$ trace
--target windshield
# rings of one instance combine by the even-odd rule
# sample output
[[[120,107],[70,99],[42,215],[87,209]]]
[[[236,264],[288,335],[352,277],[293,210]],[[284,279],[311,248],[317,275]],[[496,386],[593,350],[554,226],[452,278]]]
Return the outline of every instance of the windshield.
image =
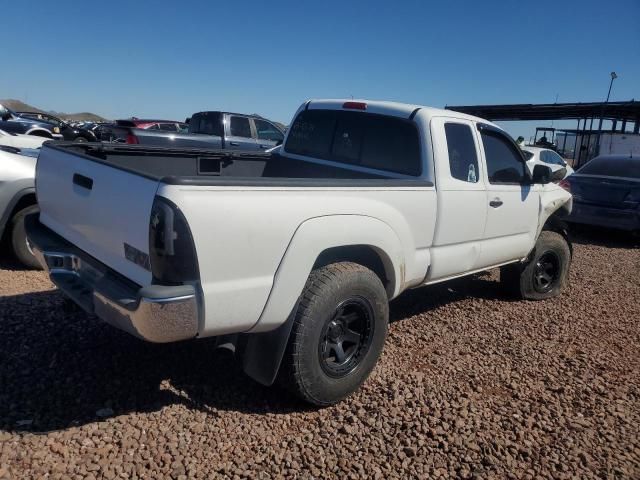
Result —
[[[624,177],[640,179],[640,158],[621,158],[601,157],[592,160],[577,171],[581,174],[618,177]]]
[[[65,123],[56,117],[51,116],[44,114],[33,112],[20,112],[18,115],[22,118],[24,118],[54,125],[55,126],[63,126]]]

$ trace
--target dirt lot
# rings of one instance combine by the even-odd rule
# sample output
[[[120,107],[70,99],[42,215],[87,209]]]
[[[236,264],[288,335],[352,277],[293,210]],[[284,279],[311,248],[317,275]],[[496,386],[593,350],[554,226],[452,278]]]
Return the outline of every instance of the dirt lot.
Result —
[[[263,388],[245,377],[228,352],[213,349],[210,340],[160,346],[143,343],[79,313],[65,313],[62,299],[42,273],[20,271],[6,259],[0,265],[0,478],[42,477],[49,473],[52,478],[201,478],[222,477],[289,478],[491,477],[504,478],[640,478],[640,249],[637,242],[606,232],[590,232],[577,238],[570,288],[558,299],[540,303],[512,302],[500,292],[496,273],[409,292],[391,304],[392,324],[381,363],[361,391],[343,404],[322,410],[309,409],[277,389]]]

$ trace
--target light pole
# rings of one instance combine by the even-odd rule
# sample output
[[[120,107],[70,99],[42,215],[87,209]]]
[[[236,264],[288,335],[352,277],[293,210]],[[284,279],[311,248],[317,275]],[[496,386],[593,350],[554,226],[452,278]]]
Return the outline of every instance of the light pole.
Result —
[[[609,100],[613,82],[617,77],[615,70],[610,73],[611,78],[607,96],[605,101],[603,102],[601,112],[598,129],[598,134],[596,146],[596,155],[599,155],[600,151],[600,143],[602,131],[603,118],[606,104],[607,104]]]

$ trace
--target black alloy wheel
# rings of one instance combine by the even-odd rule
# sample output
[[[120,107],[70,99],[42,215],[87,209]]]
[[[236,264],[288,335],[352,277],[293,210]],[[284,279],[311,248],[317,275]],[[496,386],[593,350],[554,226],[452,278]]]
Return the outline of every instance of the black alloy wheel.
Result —
[[[323,331],[320,337],[319,352],[322,370],[329,376],[336,378],[347,376],[357,368],[361,359],[365,356],[371,344],[375,326],[373,319],[373,309],[369,302],[363,297],[352,297],[340,303],[324,326]]]
[[[552,290],[560,277],[560,260],[557,254],[552,251],[545,252],[537,259],[534,272],[534,287],[537,292],[542,293],[546,293]]]

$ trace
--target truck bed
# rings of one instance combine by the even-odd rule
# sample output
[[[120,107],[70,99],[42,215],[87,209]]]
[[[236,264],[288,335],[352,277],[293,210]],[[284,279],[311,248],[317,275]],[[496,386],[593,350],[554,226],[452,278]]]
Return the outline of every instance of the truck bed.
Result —
[[[244,241],[253,244],[251,251],[264,247],[264,238],[274,249],[271,256],[258,259],[258,264],[267,262],[258,278],[248,282],[250,290],[253,282],[259,282],[262,295],[275,271],[274,262],[281,257],[296,228],[307,219],[330,214],[363,214],[381,203],[390,205],[389,211],[401,211],[417,202],[421,205],[428,201],[433,209],[436,203],[426,199],[434,194],[431,183],[421,180],[372,175],[341,166],[310,162],[269,153],[190,149],[172,149],[136,145],[56,144],[46,143],[37,162],[37,189],[41,223],[81,250],[142,287],[152,284],[152,274],[146,262],[134,261],[139,252],[149,252],[149,228],[153,203],[158,196],[173,202],[183,213],[193,233],[201,262],[214,254],[202,241],[227,251],[242,252],[238,245]],[[278,216],[282,224],[276,228],[261,223],[273,217],[274,212],[290,212]],[[256,262],[249,262],[243,268],[237,267],[234,275],[243,275],[245,269],[256,270]],[[236,246],[223,246],[228,239]],[[226,232],[224,238],[218,233],[220,228]]]
[[[424,180],[401,179],[353,170],[346,165],[342,167],[289,158],[278,154],[266,153],[184,148],[177,149],[142,145],[117,145],[62,143],[46,147],[72,153],[102,164],[142,176],[149,179],[168,184],[211,185],[273,185],[278,184],[323,185],[332,184],[337,181],[341,185],[347,186],[355,181],[359,184],[365,183],[369,185],[389,185],[390,180],[394,186],[424,184]]]

